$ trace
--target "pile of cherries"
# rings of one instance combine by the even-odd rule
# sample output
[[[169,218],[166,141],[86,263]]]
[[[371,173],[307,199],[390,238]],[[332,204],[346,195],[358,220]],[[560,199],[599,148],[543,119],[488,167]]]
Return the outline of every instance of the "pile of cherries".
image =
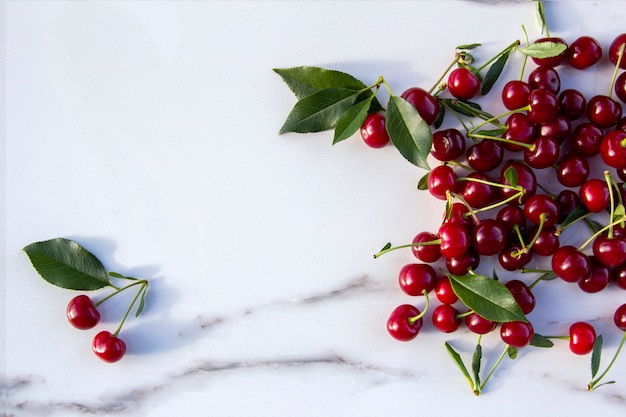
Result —
[[[535,65],[527,76],[507,82],[501,90],[501,103],[509,111],[496,117],[488,115],[470,102],[481,90],[482,77],[467,66],[459,65],[447,73],[447,82],[434,93],[415,86],[407,90],[401,96],[414,106],[426,124],[438,126],[442,112],[451,113],[450,102],[464,105],[464,111],[456,114],[464,129],[433,127],[431,156],[441,162],[429,172],[424,184],[432,196],[448,203],[438,231],[420,231],[409,246],[418,262],[405,265],[400,271],[398,280],[401,290],[411,296],[423,296],[433,292],[440,304],[431,309],[432,326],[444,333],[454,332],[463,324],[472,332],[482,335],[499,329],[502,342],[517,349],[530,344],[535,332],[531,322],[514,321],[498,323],[486,319],[470,310],[459,301],[445,272],[456,275],[473,274],[483,259],[489,257],[506,271],[518,271],[525,274],[504,283],[525,314],[532,313],[536,303],[534,292],[536,284],[556,278],[575,284],[585,293],[598,293],[611,285],[626,290],[626,188],[626,118],[623,114],[626,92],[626,33],[615,37],[608,50],[608,57],[615,69],[607,94],[588,97],[575,88],[562,88],[559,67],[585,70],[602,62],[603,50],[598,41],[588,36],[579,37],[568,45],[563,38],[549,37],[534,41],[565,45],[564,51],[555,56],[532,59]],[[419,334],[429,304],[427,295],[424,312],[412,304],[399,305],[387,320],[387,331],[397,340],[410,341]],[[582,355],[592,352],[597,335],[593,326],[586,322],[575,322],[561,339],[568,339],[571,352]],[[369,115],[361,128],[361,137],[367,145],[378,149],[389,143],[384,112]],[[563,238],[574,223],[586,228],[588,240],[575,247]],[[626,331],[626,303],[615,308],[614,323],[622,331]],[[550,269],[532,268],[533,262],[552,265]],[[446,92],[452,96],[452,101],[443,99]],[[379,255],[395,248],[385,248]]]

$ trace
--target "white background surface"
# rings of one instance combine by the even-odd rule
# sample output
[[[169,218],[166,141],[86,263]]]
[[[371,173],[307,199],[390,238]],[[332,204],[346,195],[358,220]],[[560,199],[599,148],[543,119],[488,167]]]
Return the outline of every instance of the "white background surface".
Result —
[[[10,1],[5,4],[6,37],[5,218],[5,260],[1,286],[3,301],[2,387],[7,416],[144,415],[230,416],[409,415],[477,415],[480,409],[490,414],[525,415],[543,410],[555,415],[620,415],[626,403],[626,358],[622,357],[611,373],[619,383],[588,394],[589,358],[570,355],[565,343],[549,351],[526,349],[516,361],[503,364],[481,398],[474,398],[442,346],[450,338],[468,356],[475,339],[463,331],[448,337],[427,329],[414,343],[392,341],[383,327],[390,310],[400,303],[411,302],[397,287],[396,276],[401,265],[413,261],[409,252],[397,252],[373,261],[372,256],[385,242],[404,243],[439,222],[442,205],[414,188],[423,172],[409,164],[392,148],[367,149],[357,137],[332,147],[332,133],[278,136],[277,132],[296,99],[271,68],[312,64],[349,72],[369,84],[383,74],[397,95],[414,84],[429,88],[452,58],[456,44],[482,42],[476,58],[485,60],[522,35],[522,23],[532,38],[540,36],[531,2],[496,3],[474,1],[336,2],[44,2]],[[98,256],[109,270],[150,279],[152,286],[144,316],[129,321],[122,333],[130,352],[116,365],[100,363],[89,349],[93,333],[73,330],[64,319],[65,306],[73,294],[50,286],[37,276],[21,249],[29,243],[54,237],[74,238]],[[565,331],[572,320],[587,319],[604,333],[608,359],[622,336],[612,330],[611,314],[625,295],[616,291],[579,300],[579,291],[556,281],[541,294],[534,328]],[[548,2],[550,32],[569,40],[590,33],[605,46],[624,29],[626,2]],[[606,61],[579,83],[586,95],[607,91],[609,67]],[[102,328],[116,328],[119,304],[104,304]],[[500,350],[495,336],[486,351],[486,364],[492,364]],[[506,74],[517,76],[522,58],[517,54]],[[575,73],[564,70],[564,81]]]

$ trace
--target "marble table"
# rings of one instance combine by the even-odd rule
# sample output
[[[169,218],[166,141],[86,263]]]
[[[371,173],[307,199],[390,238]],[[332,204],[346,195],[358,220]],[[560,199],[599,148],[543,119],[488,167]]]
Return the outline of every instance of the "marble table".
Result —
[[[3,7],[5,58],[4,194],[0,324],[4,342],[0,346],[3,416],[329,416],[492,415],[622,415],[626,402],[626,358],[622,354],[609,375],[618,382],[587,393],[590,358],[571,355],[564,340],[551,349],[523,348],[515,361],[505,359],[481,396],[475,398],[443,347],[448,339],[468,361],[475,340],[465,328],[446,336],[426,326],[416,341],[404,343],[393,340],[384,329],[388,314],[398,304],[424,301],[404,295],[397,286],[397,270],[414,259],[409,251],[396,251],[376,260],[371,256],[387,242],[406,243],[419,231],[432,230],[439,221],[444,204],[415,189],[422,171],[405,161],[392,146],[374,151],[356,137],[331,147],[332,133],[277,135],[295,99],[271,68],[312,64],[348,72],[370,84],[382,73],[396,94],[413,85],[429,87],[448,64],[457,44],[481,42],[475,56],[484,60],[515,39],[523,39],[522,24],[533,39],[540,35],[532,2],[434,1],[327,2],[269,1],[146,2],[94,1],[81,2],[7,1]],[[128,320],[121,334],[128,346],[127,356],[113,365],[98,360],[89,347],[95,331],[78,331],[64,317],[66,304],[74,294],[40,280],[21,248],[27,244],[55,237],[73,238],[97,256],[110,270],[151,280],[144,314]],[[538,308],[530,316],[538,333],[564,333],[573,320],[589,320],[605,337],[605,359],[614,353],[622,335],[612,327],[612,310],[626,299],[618,289],[582,298],[576,287],[554,280],[537,292]],[[551,33],[570,40],[587,33],[607,45],[624,28],[626,1],[558,1],[545,3]],[[610,67],[606,59],[579,84],[586,95],[607,91]],[[100,329],[115,329],[127,297],[103,305]],[[485,367],[493,365],[502,347],[496,333],[483,338]],[[504,73],[511,79],[520,73],[519,53]],[[564,82],[579,74],[564,69]]]

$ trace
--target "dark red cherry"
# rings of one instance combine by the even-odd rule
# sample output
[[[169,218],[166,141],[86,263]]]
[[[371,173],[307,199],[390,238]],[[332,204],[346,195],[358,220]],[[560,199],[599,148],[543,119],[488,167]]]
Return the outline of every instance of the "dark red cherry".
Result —
[[[614,322],[617,327],[622,331],[626,331],[626,303],[624,304],[623,304],[617,308],[614,314]]]
[[[538,228],[538,224],[529,229],[528,238],[531,239],[535,239],[532,248],[532,252],[540,256],[552,256],[560,246],[560,241],[556,234],[556,229],[554,226],[550,227],[543,227],[540,231]]]
[[[611,271],[611,276],[612,282],[620,288],[624,290],[626,290],[626,264],[622,264]]]
[[[626,72],[622,72],[616,79],[614,87],[614,91],[616,95],[622,102],[626,103]],[[626,122],[625,121],[624,126],[626,126]],[[621,130],[625,130],[623,127]]]
[[[413,87],[408,89],[401,94],[401,97],[415,107],[419,114],[426,123],[430,125],[434,123],[439,117],[441,110],[439,102],[427,91],[419,87]]]
[[[472,229],[474,223],[472,218],[470,214],[469,215],[470,210],[465,204],[458,202],[454,202],[450,207],[450,209],[446,211],[444,221],[445,222],[459,223],[466,227],[468,231]]]
[[[452,274],[459,275],[466,275],[470,271],[476,270],[480,263],[481,258],[470,245],[467,251],[463,254],[459,256],[446,258],[446,267],[448,271]]]
[[[509,162],[501,168],[500,184],[507,186],[511,186],[505,174],[509,169],[514,170],[517,181],[517,186],[523,188],[523,195],[519,198],[514,199],[509,203],[515,205],[525,203],[530,197],[536,193],[537,185],[536,177],[532,169],[526,164],[519,162]],[[514,188],[504,187],[499,189],[500,196],[503,198],[509,198],[519,193],[519,191]]]
[[[122,359],[126,352],[126,346],[124,341],[108,331],[100,331],[94,338],[92,344],[92,351],[102,360],[109,363],[113,363]]]
[[[419,246],[413,246],[411,247],[413,255],[419,260],[423,262],[430,263],[434,262],[440,259],[441,255],[439,241],[435,234],[428,232],[419,232],[414,238],[412,242],[414,244],[419,244]]]
[[[488,139],[484,139],[470,146],[466,150],[466,160],[469,166],[475,170],[481,172],[486,172],[496,168],[503,160],[504,150],[500,142]]]
[[[493,180],[486,175],[480,172],[472,172],[465,177],[465,179],[461,179],[458,191],[465,201],[473,208],[482,208],[492,203],[497,196],[497,190],[486,182],[493,182]]]
[[[429,172],[427,180],[427,187],[431,195],[438,199],[445,200],[447,199],[447,192],[455,193],[457,185],[456,181],[457,177],[453,169],[448,165],[438,165]]]
[[[520,307],[524,314],[528,314],[534,310],[536,303],[536,299],[530,288],[521,280],[515,279],[508,281],[504,284],[509,290]]]
[[[443,223],[438,230],[438,235],[441,240],[440,247],[441,254],[446,258],[458,257],[464,254],[470,246],[470,237],[468,231],[463,225],[456,223]]]
[[[587,255],[586,255],[571,245],[566,245],[560,247],[553,255],[551,261],[552,270],[556,275],[565,281],[573,283],[585,279],[590,275],[591,269],[590,261]]]
[[[557,222],[560,214],[558,203],[552,198],[544,194],[536,194],[528,198],[524,206],[524,211],[526,219],[536,224],[540,224],[543,218],[543,225],[546,227],[554,226]]]
[[[594,256],[589,256],[590,261],[591,271],[589,276],[582,280],[578,281],[578,285],[581,290],[587,293],[596,293],[602,291],[611,283],[612,273],[610,268],[600,263]]]
[[[70,323],[73,326],[78,329],[85,330],[95,327],[100,321],[100,314],[90,298],[86,295],[78,295],[70,300],[67,306],[66,311],[67,318]]]
[[[480,221],[472,230],[472,246],[480,256],[486,256],[494,255],[503,250],[507,242],[507,227],[499,220],[491,218],[487,218]]]
[[[454,291],[449,279],[450,278],[444,275],[440,275],[436,283],[435,290],[436,297],[439,301],[444,304],[453,304],[458,301],[458,297]]]
[[[581,36],[570,44],[566,52],[566,59],[568,64],[573,68],[581,70],[590,67],[599,61],[602,55],[602,49],[598,41],[591,37],[587,36]]]
[[[465,317],[465,323],[469,330],[476,334],[486,334],[492,331],[497,327],[497,323],[490,320],[484,318],[474,312]]]
[[[511,241],[498,255],[498,259],[499,263],[505,270],[510,271],[515,271],[523,267],[529,263],[531,259],[531,255],[530,251],[524,252],[519,242],[515,241]]]
[[[594,240],[592,246],[592,250],[595,257],[600,263],[608,267],[615,267],[625,262],[626,262],[626,239],[619,237],[610,237],[607,235],[599,235]]]
[[[551,121],[539,125],[539,130],[538,132],[539,136],[548,136],[552,137],[556,140],[559,145],[563,143],[570,135],[572,132],[572,125],[570,121],[564,116],[559,114],[556,118]]]
[[[529,144],[533,142],[537,134],[537,127],[529,118],[525,113],[512,113],[507,119],[505,123],[507,127],[507,130],[502,137],[507,140],[525,144]],[[516,143],[504,142],[504,148],[511,151],[520,151],[526,149],[524,146]]]
[[[562,189],[559,193],[556,198],[556,200],[559,206],[560,215],[558,223],[562,223],[571,212],[582,204],[579,195],[575,191],[567,189]]]
[[[515,226],[518,227],[520,232],[524,232],[526,228],[526,219],[523,208],[520,206],[509,205],[505,205],[497,211],[496,218],[507,228],[507,235],[511,233]]]
[[[531,148],[527,148],[524,152],[524,161],[531,167],[537,169],[542,169],[552,167],[557,162],[560,152],[560,146],[556,139],[550,136],[539,136],[534,141]]]
[[[603,211],[609,206],[610,200],[610,194],[606,181],[595,178],[593,178],[586,181],[581,186],[579,190],[579,195],[583,203],[588,210],[593,213],[597,213]]]

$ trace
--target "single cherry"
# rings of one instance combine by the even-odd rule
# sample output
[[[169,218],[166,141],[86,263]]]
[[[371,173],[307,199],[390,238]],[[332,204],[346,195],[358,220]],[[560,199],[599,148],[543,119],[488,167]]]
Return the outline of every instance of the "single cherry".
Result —
[[[526,148],[523,155],[524,157],[524,161],[531,167],[537,169],[544,169],[553,166],[558,160],[560,152],[560,147],[558,142],[553,136],[539,136],[534,141],[531,148]]]
[[[596,259],[602,264],[608,267],[615,267],[625,262],[626,262],[626,240],[622,237],[610,237],[606,235],[599,235],[594,240],[592,246],[593,253]]]
[[[586,293],[597,293],[605,289],[610,284],[612,276],[612,272],[610,268],[600,263],[594,256],[590,256],[591,271],[589,276],[582,280],[578,281],[578,285],[581,290]]]
[[[438,235],[441,240],[440,247],[441,254],[446,258],[458,257],[464,254],[470,246],[470,237],[468,231],[463,225],[456,223],[443,223],[438,230]]]
[[[558,203],[552,198],[544,194],[535,194],[529,198],[524,206],[524,212],[526,219],[536,224],[540,224],[543,217],[543,225],[546,227],[554,226],[558,221],[560,214],[560,209]]]
[[[558,97],[559,105],[559,113],[571,120],[576,120],[585,114],[586,104],[587,104],[585,96],[578,90],[574,89],[566,89],[561,92]]]
[[[448,276],[442,275],[438,277],[435,288],[435,293],[437,298],[441,303],[446,304],[455,304],[458,300],[458,296],[454,292]]]
[[[554,226],[550,227],[544,227],[538,232],[538,224],[529,229],[528,238],[531,239],[535,239],[531,249],[533,253],[542,256],[552,256],[560,246],[560,241],[556,234],[556,229]]]
[[[622,331],[626,331],[626,303],[621,305],[616,309],[616,310],[614,314],[614,322],[617,327]]]
[[[505,84],[501,93],[503,106],[509,110],[516,110],[524,107],[528,105],[530,101],[530,94],[532,89],[528,83],[520,80],[511,80]]]
[[[101,331],[93,338],[92,349],[96,355],[105,362],[112,363],[119,361],[124,355],[126,351],[126,346],[123,340],[112,334],[108,331]]]
[[[626,169],[626,132],[618,130],[611,131],[604,135],[600,144],[600,155],[605,164],[618,169]]]
[[[481,172],[486,172],[498,167],[503,160],[504,150],[499,141],[488,139],[484,139],[469,146],[466,152],[466,160],[469,166],[475,170]]]
[[[467,203],[473,208],[482,208],[492,203],[497,196],[498,191],[488,182],[493,182],[493,180],[481,172],[472,172],[460,181],[458,192]]]
[[[597,213],[606,209],[610,203],[610,194],[606,181],[596,178],[592,178],[584,182],[579,189],[579,195],[583,203],[588,210],[593,213]]]
[[[530,288],[523,282],[514,278],[513,280],[508,281],[504,284],[509,290],[520,307],[524,314],[528,314],[534,310],[536,303],[536,299]]]
[[[558,73],[552,66],[539,66],[530,73],[528,79],[528,83],[532,89],[544,89],[556,94],[558,94],[560,90],[561,84],[560,78]]]
[[[480,263],[480,255],[478,255],[474,249],[470,246],[467,251],[463,254],[459,256],[446,258],[446,267],[449,272],[456,275],[465,275],[471,270],[477,269]]]
[[[532,58],[533,62],[539,65],[554,67],[560,65],[565,59],[567,49],[562,52],[554,57],[542,58]],[[567,48],[567,44],[564,39],[557,37],[547,37],[538,39],[533,43],[550,42],[565,45]]]
[[[616,79],[614,87],[614,91],[616,95],[622,102],[626,103],[626,72],[622,72]],[[626,62],[625,58],[622,62]]]
[[[412,242],[414,244],[419,244],[411,247],[413,255],[419,260],[423,262],[430,263],[437,261],[441,256],[439,241],[435,234],[428,232],[419,232],[414,238]]]
[[[78,295],[69,301],[66,311],[68,320],[76,329],[86,330],[94,327],[100,322],[100,314],[90,298],[85,295]]]
[[[622,33],[615,38],[610,45],[608,54],[610,60],[613,65],[617,65],[621,48],[626,44],[626,33]],[[626,69],[626,56],[622,56],[619,68]]]
[[[603,95],[596,95],[589,100],[586,112],[588,119],[593,123],[602,128],[608,128],[616,125],[622,115],[622,106],[615,100],[610,97]]]
[[[545,123],[550,121],[557,117],[559,109],[559,104],[557,96],[553,93],[547,90],[537,89],[531,92],[529,105],[528,116],[531,121],[538,124]]]
[[[505,248],[507,241],[507,227],[499,220],[491,218],[487,218],[480,221],[472,230],[472,246],[480,256],[486,256],[495,255]]]
[[[504,148],[511,151],[520,151],[526,149],[523,145],[517,143],[525,144],[529,144],[533,142],[538,132],[538,128],[529,118],[525,113],[521,113],[517,112],[510,115],[505,122],[508,130],[501,136],[508,141],[503,143]],[[513,144],[511,141],[518,142]]]
[[[600,144],[604,134],[600,128],[592,123],[588,122],[585,122],[578,125],[573,131],[570,137],[569,142],[572,151],[577,154],[586,158],[592,157],[600,153]]]
[[[587,181],[590,174],[590,166],[586,157],[571,153],[562,157],[556,168],[557,179],[559,183],[567,187],[579,187]]]

